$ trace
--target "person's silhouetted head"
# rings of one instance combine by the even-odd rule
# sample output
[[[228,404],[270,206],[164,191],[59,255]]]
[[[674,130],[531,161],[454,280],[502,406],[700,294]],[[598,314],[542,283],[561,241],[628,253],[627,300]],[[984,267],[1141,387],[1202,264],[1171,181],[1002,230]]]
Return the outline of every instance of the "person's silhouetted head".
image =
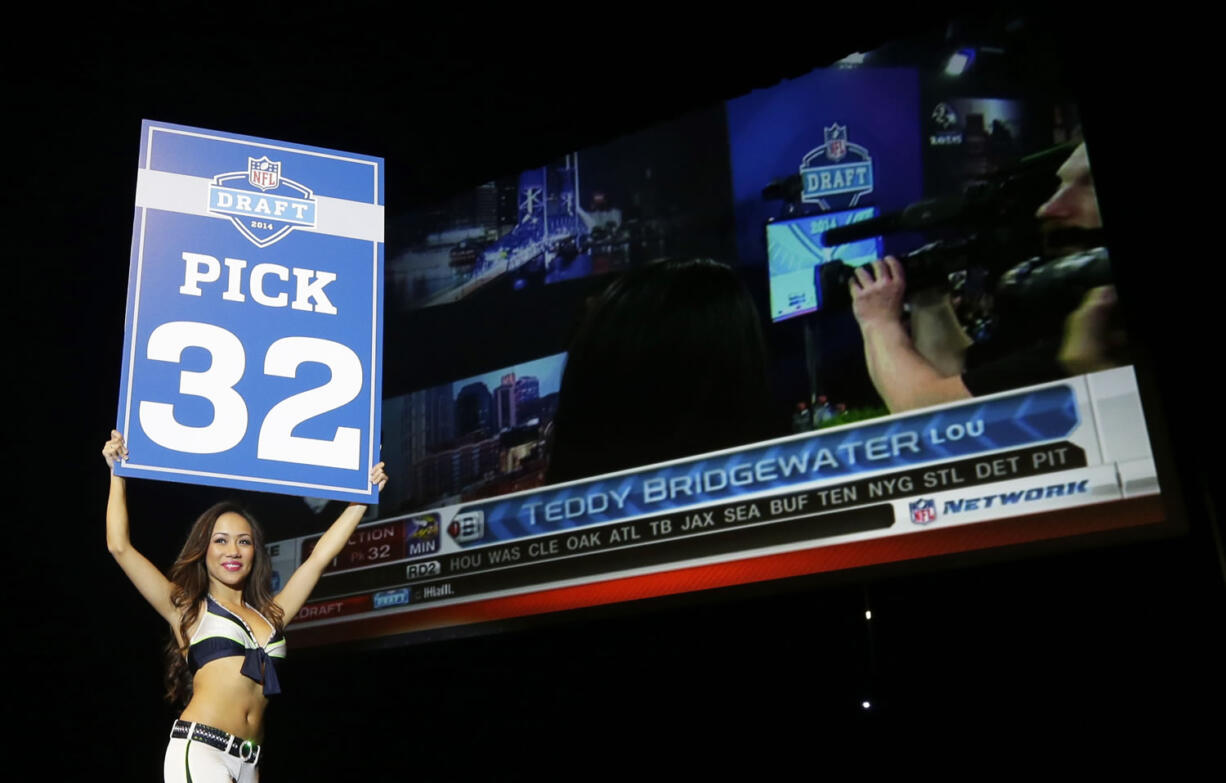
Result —
[[[735,272],[726,265],[703,259],[667,259],[635,269],[614,281],[591,303],[571,344],[560,390],[548,475],[551,484],[748,443],[780,434],[772,427],[765,344],[758,310]]]

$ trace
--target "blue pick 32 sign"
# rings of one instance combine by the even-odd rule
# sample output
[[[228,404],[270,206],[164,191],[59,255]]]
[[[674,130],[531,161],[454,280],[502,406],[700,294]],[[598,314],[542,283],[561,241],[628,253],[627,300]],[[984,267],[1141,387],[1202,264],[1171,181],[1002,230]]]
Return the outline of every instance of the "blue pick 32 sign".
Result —
[[[378,498],[368,474],[379,458],[384,243],[384,161],[380,158],[145,120],[142,126],[117,425],[126,438],[131,456],[116,468],[120,475],[373,503]]]

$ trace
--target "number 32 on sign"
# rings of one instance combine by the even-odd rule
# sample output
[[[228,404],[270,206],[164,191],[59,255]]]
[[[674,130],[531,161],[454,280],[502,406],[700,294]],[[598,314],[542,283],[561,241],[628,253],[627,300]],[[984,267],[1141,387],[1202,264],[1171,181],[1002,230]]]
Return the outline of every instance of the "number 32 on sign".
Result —
[[[127,439],[130,457],[117,467],[118,474],[308,496],[374,502],[378,494],[367,478],[378,457],[380,417],[383,267],[383,160],[378,158],[145,120],[142,129],[117,426]]]

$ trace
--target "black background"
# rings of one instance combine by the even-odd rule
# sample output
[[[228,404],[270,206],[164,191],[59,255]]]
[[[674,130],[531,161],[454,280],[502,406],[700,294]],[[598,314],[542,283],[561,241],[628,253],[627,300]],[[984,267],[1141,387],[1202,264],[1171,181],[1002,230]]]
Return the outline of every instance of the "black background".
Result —
[[[1202,235],[1163,236],[1162,219],[1196,201],[1199,106],[1171,93],[1199,76],[1181,41],[1196,20],[1174,13],[1103,20],[1047,7],[1032,10],[1058,34],[1085,117],[1104,216],[1125,267],[1119,274],[1131,336],[1143,349],[1144,384],[1156,391],[1154,442],[1178,481],[1189,533],[1173,538],[992,560],[944,558],[908,572],[885,569],[679,600],[651,601],[474,638],[453,638],[407,647],[296,652],[269,712],[264,780],[590,778],[622,765],[652,777],[747,759],[769,780],[795,764],[815,775],[837,760],[875,766],[905,759],[921,768],[959,762],[971,736],[1005,746],[996,764],[1067,752],[1108,764],[1154,753],[1173,766],[1204,756],[1221,722],[1223,570],[1212,504],[1221,502],[1220,479],[1210,466],[1222,414],[1211,378],[1222,357],[1211,311],[1217,256]],[[893,38],[942,27],[946,15],[975,8],[956,3],[894,12],[845,6],[813,8],[805,25],[788,13],[742,8],[771,18],[749,20],[705,7],[673,21],[604,8],[564,12],[454,10],[449,18],[392,18],[389,11],[297,12],[288,20],[247,9],[159,17],[146,11],[49,20],[43,29],[12,33],[31,45],[50,28],[57,44],[13,47],[5,125],[19,174],[6,210],[17,240],[6,255],[7,295],[18,315],[10,327],[8,384],[15,389],[6,582],[8,710],[19,731],[9,760],[42,768],[54,779],[157,779],[172,711],[159,701],[163,629],[105,552],[103,524],[107,474],[97,454],[114,418],[139,127],[143,117],[385,156],[389,209],[404,209],[777,81]],[[171,562],[188,519],[215,497],[210,490],[141,481],[130,489],[136,545],[157,564]],[[865,757],[832,737],[846,731],[879,746]],[[919,756],[890,756],[896,738],[928,746]],[[1190,187],[1159,181],[1157,166]]]

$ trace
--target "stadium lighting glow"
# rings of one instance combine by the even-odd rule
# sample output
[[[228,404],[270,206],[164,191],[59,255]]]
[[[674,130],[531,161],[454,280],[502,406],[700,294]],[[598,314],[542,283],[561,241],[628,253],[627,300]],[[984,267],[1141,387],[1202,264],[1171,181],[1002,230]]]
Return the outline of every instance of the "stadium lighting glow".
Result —
[[[865,619],[867,620],[871,620],[872,616],[872,614],[871,610],[866,610],[865,613]]]
[[[862,704],[862,708],[867,710],[871,706],[869,701],[863,701]]]
[[[951,76],[960,76],[973,61],[974,57],[974,49],[964,49],[956,52],[951,56],[945,70],[945,74]]]

